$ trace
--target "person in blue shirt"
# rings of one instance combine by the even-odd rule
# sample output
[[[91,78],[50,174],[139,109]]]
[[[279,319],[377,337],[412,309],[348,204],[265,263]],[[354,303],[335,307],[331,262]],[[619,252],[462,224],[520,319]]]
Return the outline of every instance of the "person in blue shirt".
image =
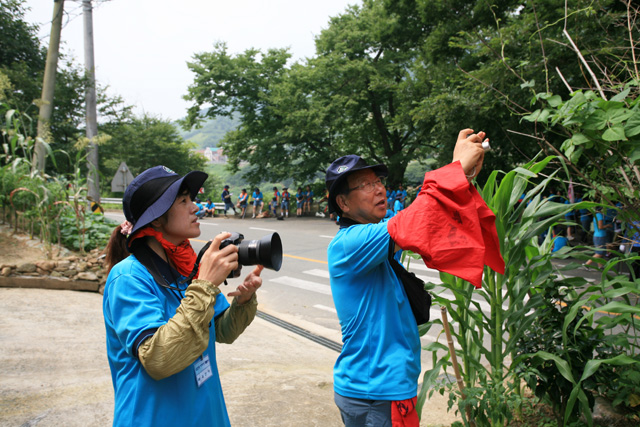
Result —
[[[396,195],[396,199],[394,202],[393,207],[393,211],[396,213],[400,212],[404,207],[404,206],[402,202],[402,194],[397,193]]]
[[[208,174],[196,170],[182,177],[162,166],[156,166],[138,175],[125,190],[123,208],[126,220],[113,231],[107,248],[106,261],[108,276],[104,289],[103,304],[107,353],[114,390],[114,426],[230,426],[216,362],[216,343],[232,343],[254,319],[257,308],[256,291],[261,285],[261,266],[256,267],[235,290],[226,295],[233,298],[231,305],[218,287],[238,266],[238,246],[231,244],[221,247],[221,242],[230,237],[231,233],[221,233],[215,237],[199,262],[189,240],[200,236],[200,226],[196,216],[196,207],[192,202]]]
[[[196,197],[194,203],[197,207],[198,209],[196,213],[195,214],[197,217],[201,219],[202,218],[205,216],[206,212],[202,203],[200,199]]]
[[[597,206],[593,221],[593,244],[595,248],[595,253],[593,257],[587,261],[584,265],[589,266],[596,263],[595,259],[600,259],[605,257],[608,240],[607,233],[607,228],[612,227],[611,223],[605,225],[604,216],[601,212],[601,208]]]
[[[396,198],[396,191],[394,190],[387,190],[386,194],[387,200],[388,205],[392,208]]]
[[[403,209],[406,205],[407,192],[404,188],[402,184],[399,184],[399,187],[396,193],[396,199],[398,198],[397,196],[400,195],[400,199],[399,199],[402,204]]]
[[[253,214],[252,218],[256,218],[256,208],[258,208],[258,216],[262,213],[264,201],[263,203],[263,195],[260,190],[259,188],[255,188],[255,189],[252,195],[253,203]]]
[[[305,189],[304,196],[304,205],[303,212],[309,213],[310,215],[311,211],[311,207],[313,203],[313,200],[314,194],[309,185],[307,185]]]
[[[215,215],[215,207],[213,203],[210,198],[207,198],[204,207],[205,212],[205,216],[212,217],[216,216]]]
[[[304,202],[305,198],[304,193],[301,187],[297,187],[296,200],[296,204],[297,208],[296,215],[298,217],[302,216],[303,212]]]
[[[392,426],[392,419],[400,418],[396,424],[411,427],[420,425],[415,408],[420,367],[420,334],[402,284],[390,264],[390,254],[395,254],[402,249],[391,239],[385,218],[388,210],[384,181],[389,172],[385,165],[369,165],[358,155],[347,155],[336,160],[327,168],[325,181],[328,191],[330,208],[339,215],[339,230],[329,245],[327,251],[331,290],[341,327],[343,346],[334,367],[334,400],[340,411],[343,423],[348,427],[365,426]],[[481,144],[484,139],[484,132],[469,135],[470,128],[460,132],[454,153],[454,165],[457,179],[466,183],[480,172],[484,151]],[[459,256],[463,257],[467,249],[461,249]]]

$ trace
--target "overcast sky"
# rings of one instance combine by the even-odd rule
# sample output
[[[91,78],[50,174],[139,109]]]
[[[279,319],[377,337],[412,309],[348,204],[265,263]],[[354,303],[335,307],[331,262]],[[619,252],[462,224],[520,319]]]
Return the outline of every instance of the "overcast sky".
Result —
[[[211,51],[215,42],[225,41],[231,54],[241,53],[250,47],[265,51],[270,48],[288,48],[296,60],[314,56],[315,52],[314,37],[327,27],[330,17],[342,14],[349,5],[361,4],[361,0],[233,0],[229,1],[203,0],[168,1],[164,0],[122,0],[94,1],[93,19],[96,77],[100,85],[109,87],[109,95],[122,95],[127,104],[135,105],[137,114],[145,113],[173,120],[184,117],[189,104],[182,99],[194,78],[185,65],[195,53]],[[65,13],[61,38],[63,51],[75,57],[77,65],[84,65],[82,2],[67,0],[64,7]],[[53,0],[27,0],[23,3],[32,9],[26,13],[25,20],[40,25],[40,37],[44,46],[48,46],[51,19],[53,12]]]

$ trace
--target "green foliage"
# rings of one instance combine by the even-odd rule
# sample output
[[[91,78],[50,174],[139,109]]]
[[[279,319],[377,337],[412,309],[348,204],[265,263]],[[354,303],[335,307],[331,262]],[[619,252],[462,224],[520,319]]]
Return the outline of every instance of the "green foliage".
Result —
[[[130,117],[123,121],[111,122],[101,126],[101,132],[111,137],[100,145],[100,172],[106,177],[102,181],[103,191],[109,191],[111,180],[121,162],[125,161],[134,176],[153,166],[163,165],[183,175],[193,170],[205,170],[205,160],[202,156],[191,151],[193,145],[185,142],[170,121],[148,116],[144,116],[140,118]],[[210,183],[205,182],[205,192],[211,191]]]
[[[637,168],[640,164],[640,102],[632,97],[632,91],[637,93],[637,83],[628,85],[615,96],[607,101],[593,91],[575,91],[566,102],[560,96],[547,93],[538,94],[537,97],[544,106],[523,119],[542,124],[550,131],[564,134],[566,138],[560,148],[570,165],[585,183],[590,184],[592,196],[600,197],[612,202],[620,200],[636,218],[640,215],[638,201],[640,197],[640,182],[631,183],[630,178],[640,179],[637,173]]]
[[[12,108],[17,108],[22,111],[28,111],[34,99],[40,98],[42,75],[44,68],[46,53],[40,46],[37,27],[29,24],[24,20],[25,8],[20,0],[0,0],[0,71],[10,79],[11,89],[7,94],[7,98],[4,102],[11,104]],[[4,113],[1,108],[0,112]]]
[[[584,323],[579,325],[576,319],[568,325],[573,331],[566,346],[562,331],[569,308],[566,299],[576,295],[574,289],[575,281],[564,281],[546,282],[538,289],[545,297],[543,306],[538,308],[539,313],[538,320],[530,325],[518,341],[518,355],[528,355],[516,364],[516,369],[534,392],[536,396],[544,400],[553,407],[558,417],[558,425],[563,425],[565,413],[567,422],[576,422],[582,413],[577,405],[570,411],[567,406],[573,392],[575,383],[571,379],[581,377],[589,361],[596,357],[600,358],[606,351],[603,331]],[[596,390],[596,378],[592,377],[589,381],[582,384],[582,392],[586,396],[589,408],[593,407],[594,397],[591,392]],[[600,382],[607,379],[602,373]],[[570,380],[565,377],[570,371]]]
[[[87,252],[97,248],[101,249],[105,247],[115,226],[119,224],[115,221],[100,215],[87,215],[84,220],[81,226],[79,226],[76,216],[72,214],[68,213],[59,217],[59,225],[61,237],[61,243],[66,247],[72,250],[82,252]]]
[[[590,419],[590,402],[586,390],[598,389],[603,373],[593,376],[601,365],[629,366],[633,362],[625,355],[612,357],[612,344],[604,335],[603,330],[584,325],[582,329],[577,328],[584,320],[574,321],[585,301],[579,295],[593,295],[597,289],[590,288],[588,293],[581,294],[571,290],[583,288],[588,283],[582,278],[564,279],[551,262],[554,257],[567,257],[571,248],[552,253],[552,240],[549,236],[540,244],[537,237],[554,225],[562,222],[567,211],[594,205],[586,202],[569,206],[543,197],[546,187],[556,184],[555,172],[544,178],[540,175],[553,158],[549,157],[539,162],[532,162],[505,174],[498,183],[498,171],[491,174],[482,192],[483,198],[496,215],[496,227],[506,268],[504,276],[485,268],[482,290],[476,290],[468,283],[441,272],[442,287],[454,296],[436,295],[433,301],[447,309],[453,328],[453,335],[460,348],[456,353],[461,362],[465,399],[459,391],[453,392],[451,404],[456,403],[466,420],[472,419],[479,425],[502,425],[518,413],[521,402],[521,373],[526,370],[528,384],[537,385],[536,391],[562,404],[558,411],[561,422],[565,423],[581,414]],[[451,365],[450,357],[440,358],[425,375],[419,397],[421,402],[438,388],[442,391],[448,387],[435,381],[442,369],[447,370]],[[570,306],[564,309],[562,318],[557,315],[558,288],[573,292]],[[436,351],[444,349],[436,344],[427,348],[436,360]],[[524,345],[536,354],[521,357]],[[474,292],[484,301],[479,303],[471,299]],[[441,325],[441,321],[434,319],[431,326]],[[616,335],[616,340],[626,342],[626,338]],[[556,380],[560,376],[565,379],[564,383]],[[605,305],[601,310],[610,310]]]
[[[553,253],[551,236],[539,243],[538,235],[564,220],[566,211],[592,207],[596,204],[586,202],[570,205],[555,202],[542,196],[547,187],[557,185],[556,171],[543,178],[544,169],[555,159],[548,157],[538,162],[532,162],[503,175],[498,183],[499,172],[492,173],[480,194],[496,215],[496,227],[506,268],[505,275],[500,275],[485,268],[482,290],[474,290],[470,284],[441,272],[442,286],[447,292],[434,296],[435,304],[445,307],[451,321],[453,335],[460,348],[456,353],[460,361],[465,390],[455,390],[455,385],[436,380],[452,366],[451,356],[439,357],[437,353],[447,349],[437,342],[424,348],[433,354],[434,367],[425,373],[419,396],[420,407],[431,392],[450,390],[450,406],[457,405],[466,422],[472,420],[479,425],[505,425],[520,411],[523,400],[520,383],[522,379],[541,397],[554,406],[558,425],[568,425],[583,416],[590,424],[594,393],[604,395],[629,408],[638,400],[638,345],[639,339],[635,317],[640,311],[635,305],[640,282],[631,282],[626,275],[615,274],[616,264],[632,260],[628,256],[608,261],[603,270],[601,284],[591,285],[583,278],[567,278],[552,262],[553,258],[585,257],[568,247]],[[421,327],[421,334],[443,323],[438,319],[433,319],[430,325]],[[472,299],[474,292],[484,301],[479,303]],[[568,264],[567,269],[575,268],[576,264]]]

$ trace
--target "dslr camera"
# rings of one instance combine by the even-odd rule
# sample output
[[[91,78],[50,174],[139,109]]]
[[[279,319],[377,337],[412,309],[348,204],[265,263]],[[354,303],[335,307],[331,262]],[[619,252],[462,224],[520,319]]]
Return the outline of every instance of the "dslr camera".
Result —
[[[242,234],[235,232],[231,232],[231,236],[220,243],[220,249],[230,245],[234,245],[238,247],[238,261],[241,266],[245,265],[262,265],[266,268],[277,271],[281,268],[282,260],[282,243],[279,234],[275,232],[258,240],[245,240]],[[241,267],[230,273],[229,278],[235,278],[240,276]],[[201,252],[205,252],[209,245],[208,243]]]

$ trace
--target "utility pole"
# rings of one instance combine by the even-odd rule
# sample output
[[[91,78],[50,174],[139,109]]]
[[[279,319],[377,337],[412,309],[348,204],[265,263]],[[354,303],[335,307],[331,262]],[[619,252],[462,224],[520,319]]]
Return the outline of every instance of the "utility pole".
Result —
[[[92,202],[99,203],[100,199],[98,164],[99,159],[98,154],[98,148],[95,139],[97,135],[97,115],[96,98],[95,75],[93,32],[92,5],[91,0],[83,0],[84,34],[84,44],[85,64],[87,83],[85,96],[86,100],[86,136],[89,141],[87,160],[88,174],[88,196]]]
[[[64,0],[54,0],[54,6],[50,37],[45,68],[44,78],[37,126],[37,135],[34,152],[32,165],[32,169],[40,172],[44,172],[46,161],[46,149],[43,142],[47,142],[50,138],[49,125],[53,110],[54,93],[61,34],[64,2]]]

